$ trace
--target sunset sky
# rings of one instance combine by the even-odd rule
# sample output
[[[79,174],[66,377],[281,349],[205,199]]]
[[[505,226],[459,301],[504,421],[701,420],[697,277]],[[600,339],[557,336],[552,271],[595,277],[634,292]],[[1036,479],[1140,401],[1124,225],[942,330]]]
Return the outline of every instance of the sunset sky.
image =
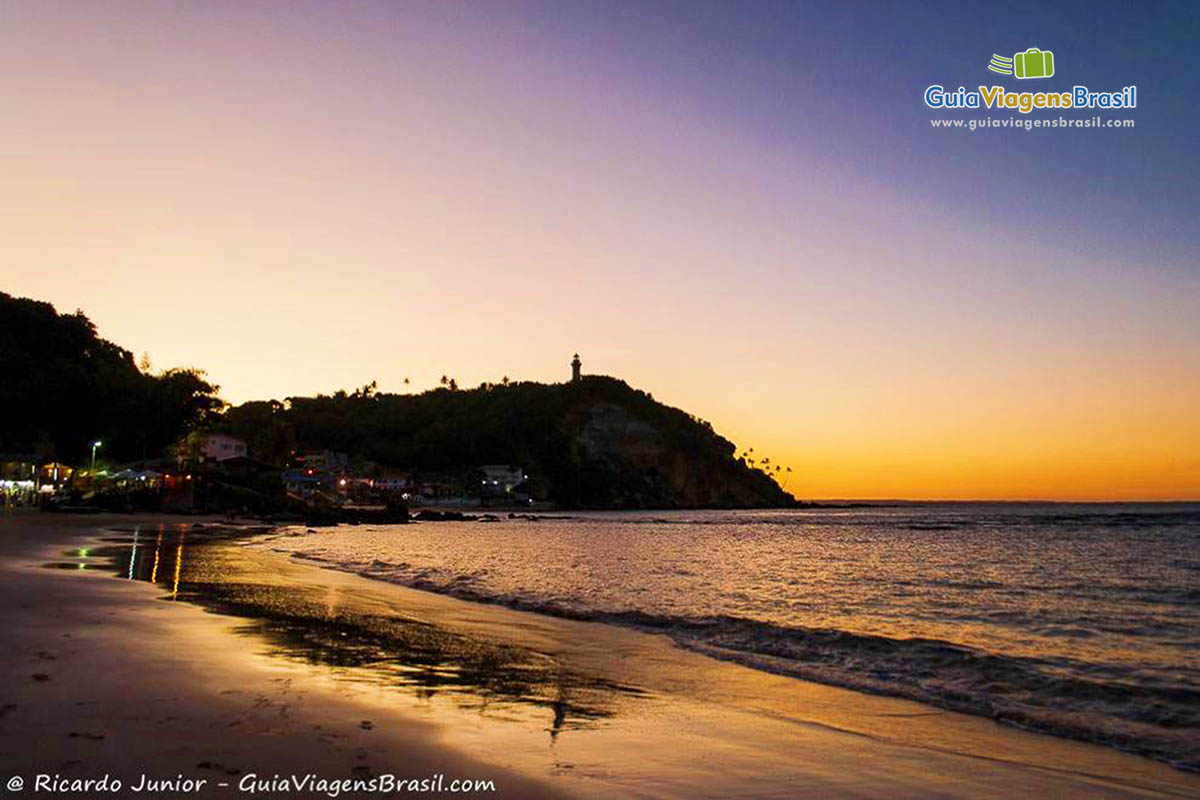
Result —
[[[613,375],[712,422],[728,439],[794,468],[788,489],[803,497],[1200,499],[1200,126],[1196,4],[1064,4],[856,3],[605,3],[51,2],[1,2],[0,290],[87,312],[103,334],[156,365],[204,367],[230,402],[351,389],[376,379],[382,392],[433,387],[444,373],[466,386],[510,378],[562,381],[577,350],[587,372]],[[1137,120],[1133,130],[931,130],[931,117],[983,117],[987,111],[931,112],[921,98],[929,83],[1039,90],[1138,88],[1139,108],[1107,115]],[[988,57],[1034,46],[1055,52],[1057,75],[1034,86],[987,72]]]

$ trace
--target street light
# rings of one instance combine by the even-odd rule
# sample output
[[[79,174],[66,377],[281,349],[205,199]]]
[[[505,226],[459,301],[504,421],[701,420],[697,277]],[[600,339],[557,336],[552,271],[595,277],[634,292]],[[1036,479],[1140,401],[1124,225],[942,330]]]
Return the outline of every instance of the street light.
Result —
[[[98,440],[92,443],[91,458],[91,466],[90,471],[94,476],[95,468],[96,450],[102,446],[102,442]]]

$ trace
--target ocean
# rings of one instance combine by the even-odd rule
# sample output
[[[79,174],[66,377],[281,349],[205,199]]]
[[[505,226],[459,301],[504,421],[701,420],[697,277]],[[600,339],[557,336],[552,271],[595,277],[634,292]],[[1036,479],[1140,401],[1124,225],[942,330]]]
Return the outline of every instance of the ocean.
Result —
[[[289,530],[256,544],[329,567],[429,591],[547,614],[640,628],[669,636],[680,646],[756,668],[808,680],[915,700],[1044,732],[1118,747],[1192,770],[1200,770],[1200,504],[990,504],[948,503],[775,511],[594,512],[478,521]]]

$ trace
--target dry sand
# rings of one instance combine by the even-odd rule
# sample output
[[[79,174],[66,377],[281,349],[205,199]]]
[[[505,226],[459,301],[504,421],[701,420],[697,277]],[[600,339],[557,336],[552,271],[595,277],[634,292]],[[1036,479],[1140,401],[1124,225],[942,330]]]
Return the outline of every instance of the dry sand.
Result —
[[[19,513],[0,519],[0,615],[4,638],[0,700],[0,782],[20,775],[31,792],[36,773],[83,779],[109,775],[132,787],[145,775],[208,780],[199,793],[169,792],[159,796],[233,797],[247,774],[364,778],[383,775],[491,779],[503,797],[997,797],[1200,797],[1200,777],[1108,749],[1028,733],[928,707],[773,676],[681,650],[661,636],[473,604],[295,563],[268,551],[240,548],[205,563],[237,571],[235,585],[261,609],[319,606],[321,636],[341,637],[373,620],[392,619],[403,636],[425,648],[421,659],[403,657],[372,634],[350,644],[308,640],[292,648],[279,620],[258,624],[243,607],[239,616],[208,612],[198,602],[170,602],[162,585],[114,578],[111,570],[45,569],[51,561],[91,566],[97,528],[135,524],[145,531],[160,530],[151,518],[84,518]]]

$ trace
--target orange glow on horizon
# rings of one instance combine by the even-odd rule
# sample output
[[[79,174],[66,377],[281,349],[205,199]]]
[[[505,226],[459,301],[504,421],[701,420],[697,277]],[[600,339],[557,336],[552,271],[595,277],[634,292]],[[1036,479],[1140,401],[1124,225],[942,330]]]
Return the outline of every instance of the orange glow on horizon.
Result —
[[[474,17],[470,7],[387,8],[402,18],[389,27],[366,25],[345,10],[236,3],[237,25],[218,8],[149,6],[140,13],[80,5],[69,14],[28,4],[0,50],[8,122],[0,132],[0,275],[3,291],[85,311],[103,336],[162,367],[202,367],[231,402],[350,390],[376,380],[382,392],[423,391],[447,374],[465,388],[502,379],[565,382],[576,350],[587,374],[610,374],[709,421],[725,437],[794,469],[786,489],[801,498],[1026,499],[1200,499],[1200,276],[1139,242],[1111,252],[1067,225],[1049,232],[956,203],[905,195],[887,171],[829,157],[830,131],[796,126],[776,140],[635,72],[543,46],[537,27]],[[817,95],[819,76],[800,76],[796,90]],[[880,143],[865,138],[854,146],[873,154]]]

